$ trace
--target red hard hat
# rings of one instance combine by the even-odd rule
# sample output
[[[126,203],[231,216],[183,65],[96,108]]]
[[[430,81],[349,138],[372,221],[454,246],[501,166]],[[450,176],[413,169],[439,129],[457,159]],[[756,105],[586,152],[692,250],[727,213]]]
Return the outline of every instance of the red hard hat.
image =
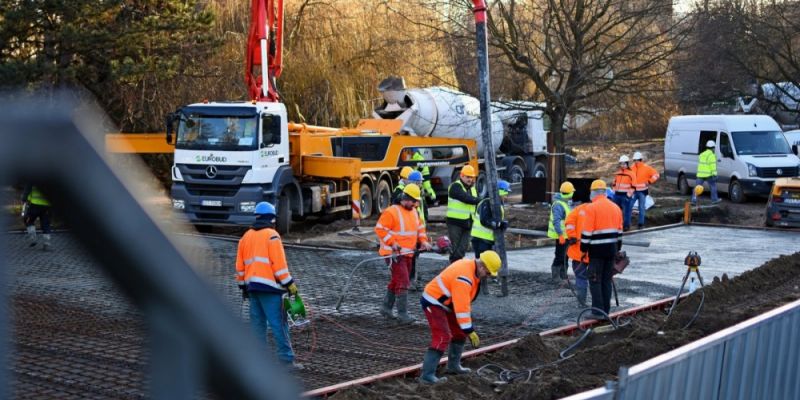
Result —
[[[451,242],[448,236],[442,236],[437,239],[436,244],[438,248],[440,253],[450,252],[449,251],[451,246]]]

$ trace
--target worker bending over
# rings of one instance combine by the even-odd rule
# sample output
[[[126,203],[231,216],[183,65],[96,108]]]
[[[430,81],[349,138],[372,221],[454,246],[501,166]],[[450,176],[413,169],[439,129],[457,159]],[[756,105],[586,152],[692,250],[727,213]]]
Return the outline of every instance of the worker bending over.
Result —
[[[655,183],[661,177],[656,170],[643,162],[643,155],[638,151],[633,154],[633,160],[634,164],[631,168],[635,176],[634,183],[635,192],[634,193],[633,202],[638,202],[638,229],[643,229],[645,224],[646,204],[646,199],[649,192],[649,186]]]
[[[448,189],[448,203],[446,217],[448,235],[452,243],[451,248],[450,263],[463,258],[470,241],[470,234],[472,218],[476,206],[480,200],[474,185],[477,174],[472,166],[468,165],[462,168],[459,179],[451,184]]]
[[[551,206],[547,236],[553,239],[557,239],[553,261],[551,265],[551,277],[554,282],[559,282],[567,278],[566,263],[566,243],[565,220],[571,210],[572,199],[575,189],[572,183],[565,181],[560,185],[560,193],[554,194]]]
[[[499,218],[494,218],[493,211],[489,197],[480,201],[473,216],[471,234],[472,239],[471,241],[476,260],[485,251],[494,249],[495,238],[494,235],[496,228],[504,232],[509,223],[505,220],[505,205],[507,197],[511,191],[510,185],[507,181],[498,180],[498,192],[501,203],[501,214]]]
[[[250,298],[250,322],[252,330],[261,343],[267,345],[266,332],[268,323],[275,343],[278,359],[296,369],[304,368],[301,364],[294,362],[295,355],[292,349],[289,333],[287,316],[283,308],[283,296],[287,291],[292,296],[297,295],[298,289],[289,271],[280,235],[275,229],[276,212],[274,206],[267,202],[259,202],[255,209],[256,221],[239,241],[236,262],[236,280],[244,299]]]
[[[621,249],[622,221],[622,213],[618,206],[607,198],[607,188],[605,182],[601,180],[594,180],[591,185],[591,203],[579,214],[577,224],[581,226],[581,240],[580,250],[589,254],[589,267],[587,271],[592,297],[592,307],[602,310],[608,315],[610,309],[610,301],[612,293],[612,280],[613,267],[616,253]],[[602,316],[602,314],[593,311],[593,316]]]
[[[467,374],[471,370],[461,366],[461,358],[467,337],[475,349],[480,345],[480,339],[473,326],[471,314],[471,302],[476,298],[480,285],[480,280],[488,275],[497,276],[501,263],[500,256],[495,252],[490,250],[482,253],[480,259],[462,259],[453,263],[426,285],[421,301],[422,308],[428,321],[431,334],[431,342],[424,356],[420,380],[423,383],[434,383],[446,381],[446,377],[440,378],[436,376],[436,369],[445,351],[449,349],[446,372],[453,374]]]
[[[425,227],[420,218],[416,205],[422,196],[419,186],[412,184],[407,184],[400,205],[392,205],[382,213],[375,227],[375,231],[380,240],[379,254],[384,257],[391,270],[391,277],[380,310],[381,315],[390,319],[396,318],[392,313],[393,305],[397,304],[397,319],[402,323],[410,323],[415,320],[408,315],[407,308],[409,281],[413,256],[418,246],[425,250],[430,250],[431,246],[428,241]]]
[[[612,199],[621,208],[623,215],[623,228],[626,232],[630,227],[633,201],[635,176],[633,171],[629,166],[629,159],[627,155],[622,155],[619,160],[619,168],[615,174],[614,182],[612,186],[614,193]]]

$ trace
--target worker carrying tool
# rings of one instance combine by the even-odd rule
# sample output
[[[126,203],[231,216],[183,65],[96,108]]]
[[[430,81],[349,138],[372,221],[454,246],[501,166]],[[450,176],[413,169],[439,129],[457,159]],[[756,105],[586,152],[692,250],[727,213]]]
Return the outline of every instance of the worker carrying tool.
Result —
[[[567,237],[567,256],[572,262],[572,268],[575,275],[575,292],[578,302],[581,307],[586,307],[586,302],[589,285],[586,273],[589,263],[589,254],[580,250],[580,245],[582,226],[583,220],[579,220],[579,215],[592,203],[584,203],[577,206],[567,217],[565,221],[565,229]]]
[[[446,217],[448,235],[452,243],[450,259],[451,263],[464,257],[468,245],[470,241],[470,235],[472,216],[476,207],[480,200],[478,196],[476,187],[474,186],[477,175],[475,170],[472,166],[468,165],[462,168],[459,179],[451,184],[448,189],[448,203]]]
[[[494,232],[495,229],[505,230],[508,226],[508,221],[505,220],[505,205],[507,197],[511,191],[509,182],[502,180],[498,180],[498,192],[501,203],[501,216],[497,218],[493,216],[492,208],[489,198],[481,200],[477,206],[476,211],[473,215],[471,234],[471,241],[476,260],[484,251],[493,250],[495,241]]]
[[[480,339],[473,326],[471,312],[471,303],[478,294],[481,279],[489,275],[496,277],[501,266],[500,256],[495,252],[490,250],[482,253],[480,259],[462,259],[453,263],[426,285],[421,301],[422,307],[428,321],[431,334],[431,342],[424,356],[420,380],[423,383],[436,383],[446,381],[444,377],[440,378],[436,376],[436,369],[445,351],[449,349],[446,372],[452,374],[467,374],[471,370],[461,366],[461,358],[467,337],[475,349],[480,345]]]
[[[587,271],[592,297],[592,307],[602,310],[607,314],[609,313],[612,290],[612,276],[614,272],[615,258],[622,245],[622,213],[618,206],[607,198],[606,183],[601,180],[596,180],[591,183],[590,189],[591,204],[584,208],[578,216],[577,224],[581,226],[581,233],[580,250],[589,254],[589,266]],[[601,313],[592,312],[595,317],[602,317]]]
[[[408,178],[412,171],[414,170],[410,167],[407,166],[402,168],[399,174],[400,178],[398,182],[393,191],[392,198],[392,204],[400,204],[401,199],[403,195],[403,191],[406,185],[409,183]]]
[[[421,191],[418,185],[412,184],[407,184],[400,205],[392,205],[382,213],[374,229],[380,240],[379,255],[387,256],[386,261],[391,270],[391,277],[380,311],[381,315],[390,319],[396,318],[402,323],[410,323],[415,320],[407,313],[409,282],[413,257],[419,243],[421,250],[428,250],[432,248],[428,240],[425,227],[420,218],[416,205],[421,198]],[[392,315],[392,308],[397,303],[397,316]]]
[[[423,166],[421,167],[417,166],[416,171],[420,172],[423,179],[421,187],[424,193],[423,197],[427,198],[430,203],[436,205],[437,201],[436,193],[432,186],[430,179],[431,179],[430,168],[427,166]],[[413,149],[414,152],[412,158],[413,161],[425,161],[426,159],[418,149]]]
[[[250,298],[250,326],[262,345],[267,343],[266,332],[268,323],[271,330],[279,360],[296,369],[303,369],[302,365],[294,361],[295,356],[291,344],[287,316],[283,308],[283,296],[287,293],[292,296],[298,296],[298,290],[293,278],[289,271],[280,235],[275,229],[276,213],[275,207],[267,202],[259,202],[255,208],[256,222],[239,240],[236,262],[236,281],[242,293],[243,300]]]
[[[634,191],[634,186],[635,176],[633,171],[629,166],[630,158],[626,155],[622,155],[619,159],[619,168],[615,174],[614,182],[612,186],[614,192],[613,201],[621,208],[623,215],[623,228],[626,232],[630,227]]]
[[[644,163],[642,153],[637,151],[633,155],[633,164],[631,168],[635,176],[634,183],[634,190],[633,203],[638,203],[638,229],[643,229],[645,224],[646,204],[646,200],[649,193],[649,186],[655,183],[660,177],[657,171],[650,166]]]
[[[715,141],[709,140],[706,144],[706,150],[699,154],[698,161],[696,185],[702,186],[704,182],[708,182],[711,192],[712,204],[718,203],[721,201],[718,196],[717,187],[717,161],[715,151]],[[697,196],[693,193],[691,201],[692,204],[696,204]]]
[[[551,277],[554,282],[560,282],[567,279],[566,262],[566,243],[565,220],[571,210],[572,199],[575,189],[571,182],[566,181],[561,184],[559,193],[554,194],[551,206],[547,235],[550,238],[557,239],[553,261],[551,265]]]
[[[38,188],[32,185],[26,185],[22,195],[23,207],[23,221],[26,227],[26,236],[29,243],[29,247],[35,247],[38,243],[38,239],[35,225],[38,218],[42,233],[42,251],[49,251],[51,248],[51,205]]]

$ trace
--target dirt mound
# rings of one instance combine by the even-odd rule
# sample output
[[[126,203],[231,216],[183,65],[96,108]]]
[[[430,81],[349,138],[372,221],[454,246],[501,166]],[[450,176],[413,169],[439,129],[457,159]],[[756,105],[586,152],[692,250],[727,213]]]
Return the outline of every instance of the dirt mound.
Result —
[[[614,379],[620,367],[634,365],[789,302],[800,298],[800,252],[790,256],[782,256],[733,279],[717,279],[704,289],[705,300],[699,290],[680,303],[668,320],[663,310],[638,314],[626,325],[610,333],[590,335],[578,348],[572,357],[563,360],[559,359],[559,352],[574,342],[578,337],[541,337],[534,335],[526,337],[514,345],[500,351],[465,360],[464,364],[476,370],[482,367],[481,374],[452,377],[445,383],[433,386],[421,385],[412,379],[396,379],[346,390],[335,395],[336,399],[422,399],[426,398],[453,399],[497,398],[502,399],[547,399],[558,398],[600,386],[607,380]],[[693,317],[701,300],[704,304],[701,313],[688,329],[682,329]],[[502,368],[503,376],[516,378],[510,383],[497,383]]]

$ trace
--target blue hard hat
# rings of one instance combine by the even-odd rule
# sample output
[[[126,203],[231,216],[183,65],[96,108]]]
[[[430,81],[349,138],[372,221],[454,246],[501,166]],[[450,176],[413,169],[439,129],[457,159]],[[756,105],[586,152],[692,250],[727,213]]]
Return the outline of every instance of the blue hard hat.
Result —
[[[420,171],[412,171],[409,175],[407,179],[410,181],[415,182],[421,182],[423,181],[423,177]]]
[[[268,202],[262,201],[264,202],[259,202],[256,206],[254,212],[254,214],[259,215],[276,215],[275,207],[271,204]]]
[[[510,193],[511,191],[511,187],[509,182],[504,180],[499,180],[498,183],[498,188],[500,191],[504,191]]]

